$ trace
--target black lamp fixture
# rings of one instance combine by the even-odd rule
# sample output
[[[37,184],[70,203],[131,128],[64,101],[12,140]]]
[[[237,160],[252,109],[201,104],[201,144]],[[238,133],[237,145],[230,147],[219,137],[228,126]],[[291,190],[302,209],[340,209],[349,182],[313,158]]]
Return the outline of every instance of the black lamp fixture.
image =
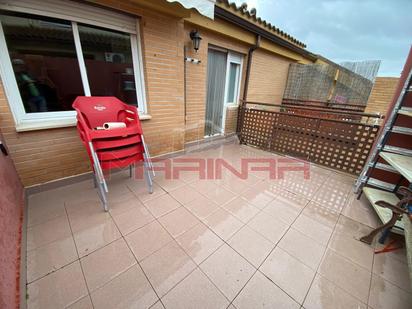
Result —
[[[198,30],[192,30],[190,33],[190,37],[193,43],[194,48],[196,52],[197,52],[200,46],[200,42],[202,39]]]

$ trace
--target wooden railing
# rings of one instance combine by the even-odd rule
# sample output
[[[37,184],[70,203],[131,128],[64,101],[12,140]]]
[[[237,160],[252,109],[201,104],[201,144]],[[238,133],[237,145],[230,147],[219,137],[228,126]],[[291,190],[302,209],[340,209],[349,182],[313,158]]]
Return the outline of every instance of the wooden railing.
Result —
[[[368,123],[371,118],[380,118],[373,114],[366,114],[357,112],[317,111],[318,116],[310,116],[292,112],[283,105],[276,105],[251,102],[244,102],[239,106],[238,129],[238,135],[241,143],[258,147],[262,149],[292,156],[353,174],[359,174],[362,170],[379,130],[380,125]]]

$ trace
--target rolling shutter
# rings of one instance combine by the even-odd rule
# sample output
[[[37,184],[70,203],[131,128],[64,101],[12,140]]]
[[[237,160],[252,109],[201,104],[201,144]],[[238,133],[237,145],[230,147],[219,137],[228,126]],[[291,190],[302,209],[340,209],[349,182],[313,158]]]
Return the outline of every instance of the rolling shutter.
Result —
[[[124,14],[111,10],[98,7],[88,4],[71,1],[55,0],[44,0],[40,1],[32,0],[0,0],[0,9],[9,11],[20,12],[51,17],[89,24],[120,31],[136,34],[136,18],[130,15]]]

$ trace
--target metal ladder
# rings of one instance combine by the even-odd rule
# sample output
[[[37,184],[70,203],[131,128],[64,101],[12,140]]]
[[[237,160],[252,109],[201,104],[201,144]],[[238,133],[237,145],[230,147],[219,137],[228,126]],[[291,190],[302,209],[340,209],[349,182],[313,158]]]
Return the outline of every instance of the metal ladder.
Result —
[[[362,171],[354,185],[354,192],[358,194],[358,198],[361,196],[363,187],[368,183],[371,177],[372,170],[375,168],[380,168],[384,169],[387,167],[381,165],[385,165],[377,162],[381,151],[387,151],[402,154],[407,151],[410,156],[412,152],[409,154],[409,150],[397,147],[387,145],[385,146],[387,140],[391,132],[411,135],[412,131],[405,129],[399,129],[399,127],[394,127],[394,124],[400,112],[412,112],[412,109],[402,108],[402,104],[406,93],[412,91],[411,80],[412,71],[411,69],[404,84],[401,92],[389,117],[384,126],[377,143],[367,161]],[[383,184],[381,184],[380,188],[385,189]],[[389,187],[385,190],[392,190]],[[371,184],[378,187],[380,186],[378,185]]]

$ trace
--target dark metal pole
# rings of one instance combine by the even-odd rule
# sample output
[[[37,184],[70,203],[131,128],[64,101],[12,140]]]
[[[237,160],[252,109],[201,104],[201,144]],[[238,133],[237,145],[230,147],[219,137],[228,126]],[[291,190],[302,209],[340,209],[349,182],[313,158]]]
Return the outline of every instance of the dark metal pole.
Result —
[[[246,71],[245,82],[243,96],[243,101],[247,101],[247,95],[249,86],[250,74],[251,67],[252,61],[252,57],[253,53],[256,49],[260,47],[260,43],[261,37],[260,35],[256,35],[256,41],[254,45],[249,48],[248,55]]]
[[[238,109],[238,115],[236,133],[238,137],[240,142],[242,143],[241,133],[241,129],[243,125],[243,113],[245,112],[244,107],[246,103],[249,84],[250,74],[252,59],[252,55],[253,53],[260,45],[261,36],[258,33],[256,36],[256,41],[254,45],[249,48],[247,62],[245,81],[243,94],[243,98],[240,103]]]

